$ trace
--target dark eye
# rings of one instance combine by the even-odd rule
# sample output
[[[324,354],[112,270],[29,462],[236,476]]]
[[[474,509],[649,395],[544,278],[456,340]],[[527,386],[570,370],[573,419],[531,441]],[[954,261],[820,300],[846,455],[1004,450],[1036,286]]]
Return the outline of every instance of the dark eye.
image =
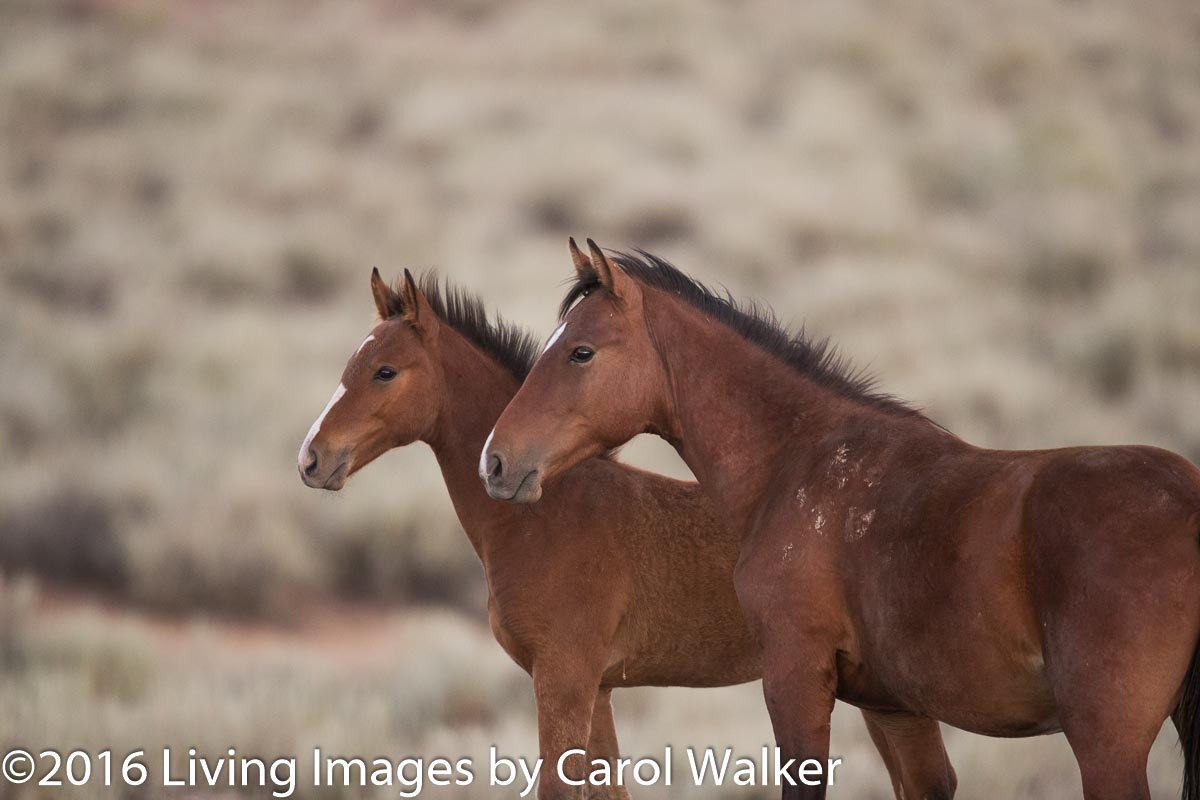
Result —
[[[570,356],[570,360],[576,363],[585,363],[591,360],[594,355],[592,348],[585,346],[581,346],[574,349]]]
[[[397,371],[391,367],[385,366],[380,368],[374,375],[374,379],[381,382],[385,382],[390,381],[396,377]]]

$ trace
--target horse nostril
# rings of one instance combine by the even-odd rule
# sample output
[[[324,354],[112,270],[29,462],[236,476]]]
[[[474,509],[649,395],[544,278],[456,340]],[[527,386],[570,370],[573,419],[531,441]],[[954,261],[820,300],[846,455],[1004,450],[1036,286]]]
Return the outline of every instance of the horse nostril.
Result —
[[[304,474],[309,477],[313,477],[317,471],[318,467],[318,457],[315,451],[310,449],[308,452],[308,460],[304,468]]]
[[[501,458],[498,454],[492,454],[489,466],[489,477],[493,479],[497,479],[501,477],[503,472],[503,462]]]

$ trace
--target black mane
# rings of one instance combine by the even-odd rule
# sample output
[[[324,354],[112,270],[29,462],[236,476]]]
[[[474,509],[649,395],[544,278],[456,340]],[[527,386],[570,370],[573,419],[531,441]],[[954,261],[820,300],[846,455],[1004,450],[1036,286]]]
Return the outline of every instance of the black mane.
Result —
[[[478,296],[439,278],[435,271],[421,275],[418,281],[420,289],[439,318],[478,347],[521,382],[526,378],[539,353],[539,343],[530,333],[496,315],[491,316]],[[389,310],[393,316],[403,314],[400,285],[396,284],[391,293]]]
[[[666,260],[641,250],[633,252],[611,252],[609,258],[639,283],[671,293],[786,363],[818,384],[877,408],[907,415],[921,415],[920,411],[892,395],[879,391],[873,376],[852,366],[840,356],[827,338],[814,340],[807,337],[803,329],[793,335],[768,306],[757,301],[739,302],[727,291],[717,292],[685,274]],[[578,280],[570,287],[559,309],[559,319],[563,318],[578,300],[601,286],[595,274]]]

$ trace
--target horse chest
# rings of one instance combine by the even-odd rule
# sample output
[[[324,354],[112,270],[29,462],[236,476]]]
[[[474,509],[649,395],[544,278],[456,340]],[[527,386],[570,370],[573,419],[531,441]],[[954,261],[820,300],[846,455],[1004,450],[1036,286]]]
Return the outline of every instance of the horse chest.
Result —
[[[531,671],[540,654],[548,648],[555,647],[560,636],[554,623],[556,609],[547,601],[545,592],[538,581],[527,579],[497,580],[495,575],[489,575],[489,625],[497,642],[525,671]]]
[[[533,654],[531,649],[523,644],[520,639],[506,623],[492,598],[489,598],[488,608],[489,626],[497,642],[512,659],[527,672],[532,672]]]

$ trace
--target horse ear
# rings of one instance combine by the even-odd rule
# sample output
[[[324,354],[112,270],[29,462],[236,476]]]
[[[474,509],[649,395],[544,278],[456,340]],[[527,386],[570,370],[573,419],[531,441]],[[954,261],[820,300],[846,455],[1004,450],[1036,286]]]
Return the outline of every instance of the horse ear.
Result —
[[[580,251],[572,236],[569,240],[569,248],[572,260],[579,280],[583,281],[591,278],[596,275],[596,271],[592,263],[587,256]]]
[[[432,318],[432,311],[428,299],[418,286],[410,271],[405,268],[401,290],[401,297],[404,319],[415,328],[422,329],[422,323]]]
[[[394,293],[381,276],[378,268],[373,268],[371,278],[371,287],[378,314],[381,320],[386,320],[394,315]]]
[[[594,272],[602,286],[618,299],[624,299],[636,293],[637,287],[633,279],[618,266],[614,264],[590,237],[587,241],[591,254],[591,261],[594,267]]]

